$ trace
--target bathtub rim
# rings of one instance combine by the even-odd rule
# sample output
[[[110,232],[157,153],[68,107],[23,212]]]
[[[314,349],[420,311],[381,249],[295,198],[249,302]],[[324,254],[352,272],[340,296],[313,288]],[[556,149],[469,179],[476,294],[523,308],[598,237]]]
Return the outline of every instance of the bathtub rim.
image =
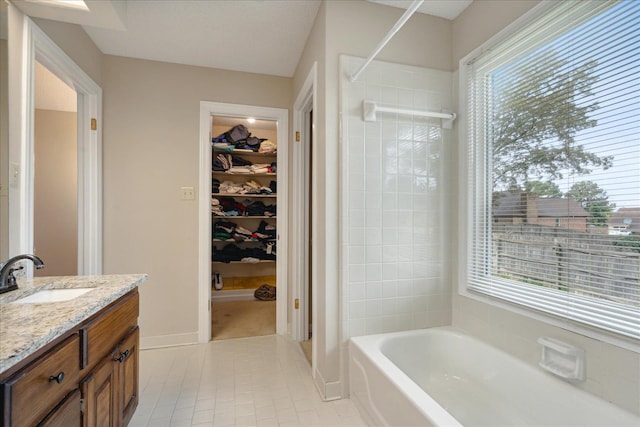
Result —
[[[349,339],[349,360],[355,362],[352,352],[352,347],[356,348],[360,355],[378,367],[381,375],[388,379],[394,385],[398,391],[408,399],[419,413],[436,425],[441,426],[463,427],[461,423],[389,359],[382,351],[381,345],[384,340],[395,337],[415,335],[417,331],[429,331],[440,334],[453,334],[457,336],[470,336],[461,329],[451,326],[441,326],[436,327],[353,337]],[[390,425],[384,417],[378,413],[386,425]],[[370,352],[366,349],[374,350]],[[370,396],[368,395],[371,404]]]
[[[421,336],[425,334],[441,336],[456,340],[470,340],[488,348],[503,353],[506,357],[513,358],[514,362],[531,372],[539,373],[544,376],[548,376],[560,387],[567,387],[590,400],[594,399],[604,404],[623,418],[625,422],[627,417],[632,421],[629,425],[640,425],[634,422],[640,419],[640,415],[603,398],[580,388],[574,390],[575,385],[538,368],[458,327],[449,325],[395,332],[384,333],[353,337],[349,341],[349,349],[354,348],[371,363],[377,366],[378,371],[404,396],[409,400],[419,413],[436,425],[451,426],[462,426],[462,424],[436,400],[396,365],[382,350],[386,341],[398,338]],[[349,357],[350,363],[353,358],[351,352]]]

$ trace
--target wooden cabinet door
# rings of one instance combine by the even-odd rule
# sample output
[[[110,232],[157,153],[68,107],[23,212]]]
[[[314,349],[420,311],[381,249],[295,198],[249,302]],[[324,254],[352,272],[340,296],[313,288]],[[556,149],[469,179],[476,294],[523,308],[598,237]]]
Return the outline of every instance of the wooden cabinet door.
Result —
[[[81,386],[84,402],[84,427],[119,427],[118,415],[120,412],[118,406],[118,397],[117,386],[118,384],[116,364],[113,360],[115,353],[103,358],[92,372],[83,382]]]
[[[21,371],[11,377],[3,384],[4,404],[2,410],[2,424],[14,427],[25,427],[35,425],[51,411],[72,391],[78,388],[79,372],[79,335],[74,334]]]
[[[46,427],[82,427],[81,396],[80,390],[76,389],[64,400],[62,404],[48,415],[39,426]]]
[[[120,417],[124,426],[128,424],[135,411],[138,402],[139,380],[139,329],[137,326],[120,344],[118,347],[119,354],[116,358],[118,362],[119,375],[118,376],[119,384],[118,388],[119,394],[119,407],[122,411]]]

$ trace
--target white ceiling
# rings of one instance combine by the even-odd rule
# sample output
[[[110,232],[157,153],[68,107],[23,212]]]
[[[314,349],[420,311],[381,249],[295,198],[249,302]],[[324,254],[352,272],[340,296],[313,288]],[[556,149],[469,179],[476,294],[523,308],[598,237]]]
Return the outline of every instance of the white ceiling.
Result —
[[[20,0],[12,0],[26,13],[33,16],[81,24],[98,48],[105,54],[192,65],[289,77],[293,75],[322,0],[85,0],[92,12],[71,11],[65,14],[63,9]],[[453,19],[470,4],[472,0],[426,0],[418,11],[422,13]],[[405,9],[412,4],[412,0],[368,0]]]

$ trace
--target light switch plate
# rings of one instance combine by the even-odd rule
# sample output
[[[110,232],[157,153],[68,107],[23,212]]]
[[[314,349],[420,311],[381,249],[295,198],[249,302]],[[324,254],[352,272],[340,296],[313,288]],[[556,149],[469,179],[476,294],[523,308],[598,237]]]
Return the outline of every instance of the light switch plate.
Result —
[[[195,192],[194,187],[181,187],[181,200],[194,200],[195,198]]]

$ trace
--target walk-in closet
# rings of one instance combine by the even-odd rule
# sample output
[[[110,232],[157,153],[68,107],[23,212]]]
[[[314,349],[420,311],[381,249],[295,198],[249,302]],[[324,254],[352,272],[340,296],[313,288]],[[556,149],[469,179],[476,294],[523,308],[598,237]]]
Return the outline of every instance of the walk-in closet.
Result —
[[[244,117],[213,116],[211,122],[211,243],[212,340],[276,334],[276,304],[278,279],[277,275],[278,177],[277,151],[278,135],[277,121]]]

